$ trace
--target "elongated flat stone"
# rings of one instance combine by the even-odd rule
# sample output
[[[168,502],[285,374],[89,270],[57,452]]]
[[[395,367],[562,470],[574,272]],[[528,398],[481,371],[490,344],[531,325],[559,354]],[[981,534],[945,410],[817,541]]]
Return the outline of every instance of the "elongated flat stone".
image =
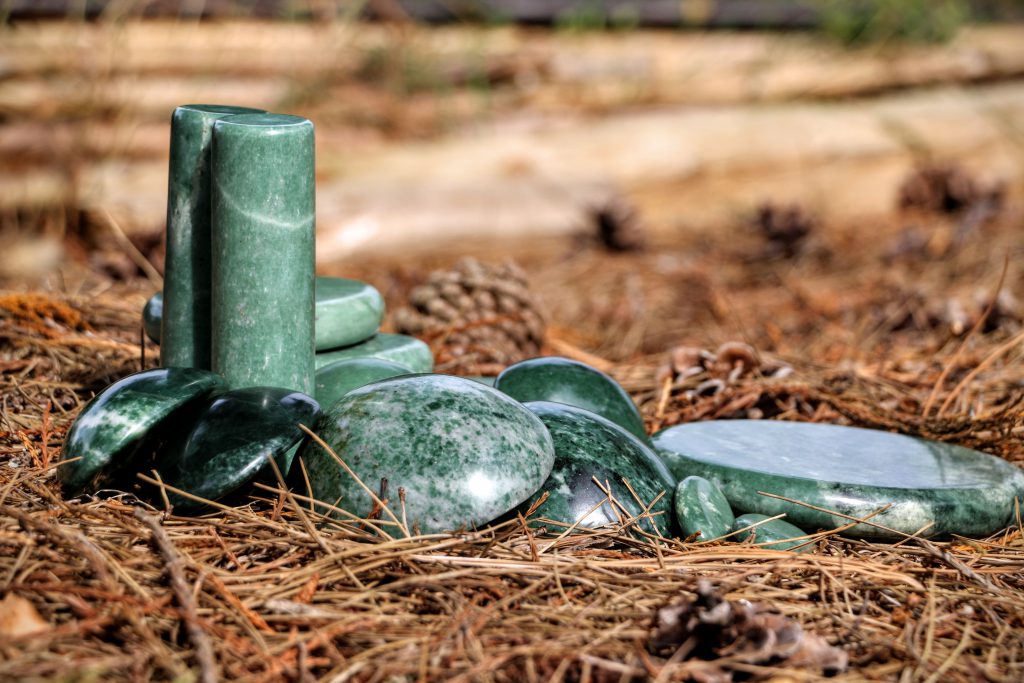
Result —
[[[808,535],[804,531],[782,519],[777,519],[765,522],[771,517],[761,514],[749,513],[736,518],[733,530],[739,531],[735,538],[741,542],[753,538],[752,543],[766,549],[779,550],[794,550],[798,552],[811,552],[815,546],[805,538],[800,538]],[[763,521],[763,523],[751,529],[746,528]]]
[[[376,358],[396,363],[408,367],[410,371],[419,373],[430,372],[433,368],[433,358],[431,350],[427,344],[416,338],[397,334],[378,333],[365,342],[344,348],[317,353],[315,359],[316,370],[336,361],[364,358]]]
[[[58,477],[68,493],[95,491],[111,482],[123,471],[132,469],[149,444],[156,443],[169,428],[173,429],[179,421],[188,422],[214,393],[227,389],[222,379],[211,372],[192,368],[159,368],[130,375],[114,383],[92,399],[80,412],[68,433],[62,453],[62,460],[78,459],[57,468]]]
[[[315,349],[319,351],[353,345],[367,340],[376,334],[384,313],[384,301],[378,290],[371,285],[354,280],[330,277],[317,277],[315,289]]]
[[[551,401],[579,407],[596,413],[617,424],[647,443],[649,439],[638,410],[629,395],[608,375],[582,363],[559,357],[544,357],[527,360],[510,366],[498,376],[494,387],[520,401]]]
[[[523,507],[528,507],[547,493],[549,498],[536,510],[540,517],[585,528],[600,527],[640,516],[648,505],[651,514],[640,521],[640,528],[667,536],[672,525],[671,500],[676,481],[657,456],[636,437],[614,423],[592,412],[560,403],[546,402],[529,402],[524,405],[538,416],[550,432],[555,450],[555,464],[548,479]],[[608,503],[608,495],[600,486],[606,486],[618,504]],[[627,480],[636,497],[623,482]]]
[[[266,387],[251,387],[229,391],[219,396],[195,419],[188,436],[180,445],[180,450],[165,454],[158,468],[166,483],[207,500],[217,500],[249,482],[261,472],[269,469],[268,456],[274,458],[283,475],[288,473],[296,447],[305,436],[298,424],[312,428],[320,414],[319,404],[309,396],[286,389]],[[183,509],[194,509],[202,505],[187,498],[171,495],[171,503]]]
[[[160,344],[161,325],[163,313],[163,296],[162,292],[156,292],[146,303],[143,310],[143,325],[145,333],[150,340],[156,343]]]
[[[764,491],[861,519],[889,504],[890,508],[870,520],[893,531],[861,524],[843,533],[854,537],[896,539],[930,525],[924,534],[943,536],[955,533],[968,536],[986,536],[1001,529],[1010,519],[1015,496],[1024,497],[1024,471],[998,458],[966,448],[885,432],[832,425],[767,421],[737,420],[693,423],[671,427],[656,434],[653,440],[661,456],[676,476],[701,475],[719,486],[735,510],[770,515],[787,513],[787,519],[806,529],[833,528],[851,520],[759,494]]]
[[[211,328],[212,369],[222,375],[233,389],[249,386],[275,386],[312,394],[314,390],[314,129],[309,119],[277,114],[248,114],[223,118],[214,124],[212,150],[212,305]]]
[[[685,538],[698,534],[697,541],[706,541],[715,539],[730,533],[733,529],[735,517],[727,499],[716,485],[701,477],[689,476],[680,481],[675,492],[674,508],[679,526]]]
[[[419,375],[382,380],[352,391],[327,410],[315,430],[366,485],[376,492],[385,479],[391,508],[399,516],[398,489],[405,490],[405,507],[409,524],[427,534],[481,525],[515,508],[540,487],[549,475],[555,458],[551,437],[539,418],[508,396],[467,379],[440,375]],[[363,516],[373,511],[373,501],[321,446],[310,440],[300,450],[316,498],[332,504],[341,496],[340,507]]]
[[[329,407],[348,392],[376,381],[412,373],[410,369],[400,364],[375,358],[357,358],[357,359],[337,361],[322,367],[316,373],[316,399],[325,408]]]
[[[161,333],[161,364],[165,366],[195,367],[207,370],[211,368],[211,156],[210,151],[214,122],[224,117],[261,111],[243,107],[199,104],[178,107],[172,115],[171,128],[166,240],[164,317],[167,327]]]

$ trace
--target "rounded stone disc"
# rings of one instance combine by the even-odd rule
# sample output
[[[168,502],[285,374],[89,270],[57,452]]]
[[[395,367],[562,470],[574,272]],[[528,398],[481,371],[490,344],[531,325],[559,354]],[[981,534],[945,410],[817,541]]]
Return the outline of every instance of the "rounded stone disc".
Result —
[[[471,380],[441,375],[415,375],[378,381],[350,392],[325,411],[315,431],[371,490],[378,491],[386,479],[389,508],[400,515],[399,488],[404,490],[406,515],[410,526],[428,534],[484,524],[515,508],[541,486],[550,473],[555,458],[551,437],[539,418],[510,397]],[[355,514],[366,515],[374,509],[374,503],[361,487],[319,444],[309,440],[300,450],[316,499],[341,507]]]
[[[62,453],[63,460],[77,459],[58,468],[58,477],[68,492],[73,493],[101,488],[108,483],[121,471],[128,469],[147,443],[158,438],[165,428],[177,428],[176,421],[190,419],[193,410],[198,410],[214,392],[227,388],[221,377],[211,372],[192,368],[159,368],[130,375],[112,384],[95,397],[82,409],[68,433]]]
[[[764,514],[748,513],[735,519],[733,528],[737,533],[735,540],[742,542],[751,539],[753,544],[766,549],[779,550],[793,550],[797,552],[811,552],[814,548],[813,542],[803,537],[807,535],[804,531],[783,519],[772,519]]]
[[[146,302],[143,311],[143,327],[148,338],[155,343],[160,344],[160,339],[163,309],[163,293],[158,291]]]
[[[317,401],[324,407],[329,407],[348,392],[375,381],[413,373],[409,368],[400,364],[375,358],[359,358],[355,359],[338,361],[322,367],[315,374],[315,393]]]
[[[404,335],[383,333],[379,333],[364,342],[351,346],[315,353],[315,366],[317,370],[333,362],[362,358],[376,358],[393,362],[403,365],[418,373],[430,372],[433,368],[433,356],[429,346],[419,339]]]
[[[175,446],[162,458],[158,468],[165,483],[208,500],[217,500],[247,483],[268,466],[267,457],[274,457],[283,476],[287,474],[295,448],[305,436],[298,424],[312,428],[320,414],[319,404],[307,395],[287,389],[268,387],[251,387],[229,391],[220,395],[199,414],[185,439]],[[187,509],[202,505],[180,496],[170,496],[173,504]]]
[[[331,349],[359,343],[372,337],[377,331],[384,313],[384,301],[378,290],[369,284],[349,279],[322,276],[315,279],[315,335],[317,351]]]
[[[674,506],[676,518],[684,537],[698,535],[696,541],[710,541],[730,533],[733,529],[735,517],[730,505],[722,492],[715,484],[701,477],[689,476],[680,481],[675,492]]]
[[[948,535],[985,536],[1002,529],[1012,515],[1014,496],[1024,496],[1024,470],[996,457],[970,449],[887,432],[834,425],[754,420],[728,420],[687,424],[667,428],[654,436],[654,443],[671,471],[678,477],[698,475],[716,483],[736,510],[770,515],[787,513],[786,519],[805,529],[833,528],[851,521],[847,518],[758,494],[762,491],[862,519],[887,505],[891,507],[869,520],[892,531],[861,523],[843,533],[856,537],[893,539],[914,533],[929,525],[924,535]]]

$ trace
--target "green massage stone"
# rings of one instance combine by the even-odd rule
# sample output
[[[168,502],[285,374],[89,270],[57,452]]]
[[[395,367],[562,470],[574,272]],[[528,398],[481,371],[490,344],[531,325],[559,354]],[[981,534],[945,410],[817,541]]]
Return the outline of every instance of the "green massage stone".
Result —
[[[148,338],[152,341],[159,344],[160,340],[161,326],[163,310],[163,296],[162,292],[156,292],[146,303],[143,310],[143,324],[144,330]]]
[[[721,537],[733,531],[735,517],[727,499],[717,486],[704,478],[696,476],[689,476],[679,482],[675,492],[674,506],[677,520],[684,538],[699,534],[697,541],[706,541]]]
[[[412,373],[410,369],[400,364],[375,358],[356,358],[356,359],[336,361],[325,366],[316,371],[315,381],[316,385],[316,399],[323,407],[329,407],[350,391],[375,381]]]
[[[769,517],[765,515],[749,513],[736,518],[732,531],[739,531],[735,539],[741,542],[753,538],[752,543],[762,548],[774,550],[788,550],[793,549],[797,552],[811,552],[814,548],[814,543],[803,537],[807,535],[803,530],[781,519],[777,519],[765,522]],[[764,522],[758,526],[744,531],[740,531],[760,522]]]
[[[412,372],[421,373],[430,372],[433,368],[433,357],[429,346],[420,340],[409,336],[395,334],[379,333],[364,342],[347,347],[317,353],[315,357],[315,366],[317,370],[337,361],[361,358],[376,358],[396,363],[408,367]]]

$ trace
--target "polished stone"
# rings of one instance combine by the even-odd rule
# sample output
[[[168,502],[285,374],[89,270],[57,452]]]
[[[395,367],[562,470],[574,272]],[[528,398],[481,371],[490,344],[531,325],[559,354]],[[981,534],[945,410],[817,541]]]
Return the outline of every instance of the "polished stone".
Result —
[[[407,367],[413,372],[419,373],[430,372],[433,368],[433,357],[429,346],[420,340],[409,336],[394,334],[378,333],[365,342],[344,348],[317,353],[315,359],[315,365],[317,370],[337,361],[361,358],[376,358],[400,364]]]
[[[177,422],[199,410],[215,392],[227,389],[222,379],[211,372],[190,368],[159,368],[130,375],[112,384],[95,397],[82,409],[69,430],[62,453],[63,460],[78,459],[57,468],[58,477],[69,493],[92,492],[112,482],[120,472],[130,469],[147,449],[147,444],[155,443],[167,429],[177,428]]]
[[[797,552],[811,552],[815,545],[806,538],[800,538],[808,535],[804,531],[782,519],[777,519],[765,522],[763,521],[771,518],[763,514],[749,513],[736,518],[732,531],[740,531],[734,536],[735,540],[742,542],[753,537],[752,543],[762,548],[774,550],[788,550],[793,549]],[[741,531],[759,522],[764,522],[755,528]]]
[[[698,534],[696,541],[709,541],[732,532],[735,516],[727,499],[716,485],[701,477],[689,476],[680,481],[675,492],[674,506],[676,518],[684,538]]]
[[[608,375],[580,362],[558,357],[544,357],[527,360],[510,366],[498,376],[494,387],[520,401],[551,401],[579,407],[596,413],[617,424],[647,443],[649,439],[639,412],[629,395]]]
[[[251,387],[229,391],[220,395],[196,418],[189,434],[180,444],[179,448],[165,454],[158,467],[165,483],[207,500],[217,500],[249,482],[263,471],[270,469],[267,457],[273,457],[283,475],[289,471],[295,448],[306,435],[297,425],[302,424],[312,429],[320,413],[319,404],[309,396],[286,389],[266,387]],[[202,505],[181,496],[171,496],[171,502],[177,507],[188,509]]]
[[[487,386],[494,387],[497,378],[494,376],[465,376],[465,378],[483,384]]]
[[[400,518],[399,487],[405,490],[407,518],[410,526],[428,534],[479,526],[515,508],[541,486],[550,473],[555,458],[551,437],[540,419],[516,401],[499,392],[469,380],[444,375],[417,375],[383,380],[352,391],[326,410],[315,430],[366,485],[376,492],[385,478],[391,510]],[[340,507],[364,516],[373,510],[372,500],[320,445],[310,440],[299,451],[308,472],[315,498],[331,504],[340,497]]]
[[[211,144],[213,127],[216,121],[227,116],[262,111],[243,107],[215,105],[187,105],[176,108],[172,116],[171,125],[165,269],[165,299],[163,317],[167,326],[161,333],[161,365],[211,369]]]
[[[163,313],[163,296],[162,292],[156,292],[146,303],[143,310],[143,326],[146,336],[152,341],[158,344],[160,343],[161,324]]]
[[[233,389],[251,386],[275,386],[312,394],[314,390],[314,222],[315,214],[314,125],[305,118],[274,114],[250,114],[223,118],[214,124],[212,151],[213,184],[212,189],[212,369],[222,375]]]
[[[672,525],[671,502],[675,481],[671,474],[655,454],[636,437],[614,423],[590,411],[555,402],[529,402],[524,405],[538,416],[550,432],[555,450],[555,464],[548,479],[523,507],[527,508],[546,492],[549,498],[536,510],[539,517],[585,528],[594,528],[637,517],[662,493],[661,497],[650,509],[651,515],[639,524],[642,529],[668,536]],[[608,497],[595,480],[608,489],[619,505],[606,502]],[[627,480],[635,495],[624,485]]]
[[[316,400],[327,409],[344,395],[353,390],[375,381],[408,374],[412,372],[408,367],[399,364],[375,358],[357,358],[357,359],[337,361],[318,369],[315,376],[316,386]]]
[[[362,342],[376,335],[384,313],[384,301],[378,290],[369,284],[349,279],[329,277],[317,277],[315,289],[315,347],[317,351],[333,349]]]
[[[735,510],[773,515],[785,513],[791,522],[808,529],[831,528],[847,523],[849,519],[762,495],[757,492],[771,493],[858,518],[864,517],[889,504],[890,508],[871,518],[871,522],[896,530],[891,532],[862,523],[843,533],[855,537],[896,539],[930,525],[924,535],[949,535],[986,536],[999,530],[1009,521],[1015,496],[1024,496],[1024,470],[993,456],[961,447],[885,432],[834,425],[750,420],[691,423],[668,428],[655,435],[654,442],[667,465],[678,477],[698,475],[717,483]]]

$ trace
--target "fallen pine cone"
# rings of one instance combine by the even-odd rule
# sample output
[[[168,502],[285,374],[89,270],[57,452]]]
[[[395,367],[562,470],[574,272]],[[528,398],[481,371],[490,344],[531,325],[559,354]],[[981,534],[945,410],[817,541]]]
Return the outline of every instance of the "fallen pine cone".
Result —
[[[983,202],[989,203],[997,210],[1002,204],[1004,187],[998,183],[987,187],[960,166],[952,163],[929,163],[918,166],[903,182],[899,191],[899,207],[903,209],[909,208],[944,214],[954,214]]]

